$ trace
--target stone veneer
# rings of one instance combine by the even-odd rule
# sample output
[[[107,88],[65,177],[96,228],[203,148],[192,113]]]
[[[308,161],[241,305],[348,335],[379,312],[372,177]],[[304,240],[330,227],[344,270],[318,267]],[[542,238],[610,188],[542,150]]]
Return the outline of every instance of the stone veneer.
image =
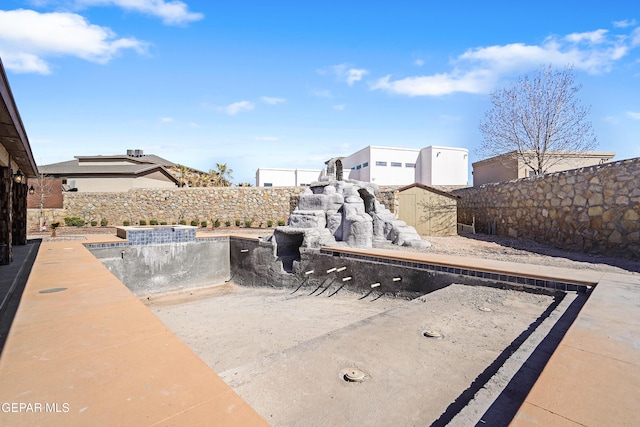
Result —
[[[44,216],[48,226],[57,221],[64,225],[64,216],[80,216],[88,222],[94,220],[100,223],[101,218],[107,218],[109,226],[122,226],[125,219],[135,226],[141,219],[146,220],[148,225],[151,219],[162,221],[178,223],[182,218],[189,225],[192,220],[207,221],[210,227],[217,218],[223,227],[228,220],[233,226],[236,220],[240,220],[243,225],[245,220],[252,220],[254,227],[267,227],[267,221],[272,220],[275,227],[278,220],[287,220],[299,201],[299,196],[306,187],[210,187],[206,188],[146,189],[138,189],[125,192],[101,193],[65,192],[63,209],[44,209]],[[394,187],[384,188],[377,198],[394,213]],[[33,230],[38,228],[39,209],[29,209],[29,228]]]
[[[456,190],[452,193],[461,197],[458,203],[458,222],[470,224],[475,216],[477,232],[529,239],[571,250],[636,258],[640,257],[640,157],[610,163],[506,182],[487,184],[479,187]]]

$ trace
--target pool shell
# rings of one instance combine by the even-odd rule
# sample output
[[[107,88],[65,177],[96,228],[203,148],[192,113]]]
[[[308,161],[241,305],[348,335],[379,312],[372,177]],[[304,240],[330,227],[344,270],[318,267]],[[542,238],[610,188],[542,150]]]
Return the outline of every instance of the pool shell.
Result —
[[[547,280],[522,274],[503,274],[490,270],[457,267],[444,264],[414,261],[396,256],[383,256],[345,248],[324,248],[312,249],[301,247],[302,238],[292,239],[278,242],[275,238],[251,238],[235,237],[191,240],[187,242],[130,244],[131,249],[139,248],[128,252],[129,264],[116,257],[104,258],[105,248],[91,248],[99,259],[101,251],[103,262],[130,288],[130,274],[137,272],[134,293],[150,296],[158,292],[157,282],[163,275],[162,270],[167,269],[174,273],[194,276],[186,266],[202,248],[213,248],[224,257],[206,255],[212,262],[201,261],[197,264],[202,271],[191,282],[171,279],[160,290],[166,292],[174,290],[184,291],[222,282],[219,277],[229,276],[223,280],[246,287],[288,290],[293,294],[301,289],[317,297],[333,297],[347,293],[360,295],[359,299],[377,300],[388,297],[412,299],[444,289],[453,283],[475,286],[481,285],[537,293],[544,295],[557,295],[571,290],[585,295],[591,290],[591,285],[577,281]],[[464,406],[461,402],[472,401],[468,395],[473,386],[465,390],[457,390],[461,394],[450,403],[457,409],[446,411],[439,415],[448,419]],[[530,325],[545,319],[552,312],[547,310],[524,326],[525,330],[531,329]],[[267,365],[254,368],[253,375],[262,375],[271,368],[266,361]],[[182,255],[178,260],[169,257],[158,264],[163,252]],[[224,373],[220,373],[242,397],[248,398]],[[486,382],[488,374],[474,369],[476,386],[480,374]],[[497,359],[483,359],[495,372]],[[503,343],[513,350],[515,342],[522,343],[517,336],[513,342]],[[426,342],[423,326],[417,335]],[[248,403],[260,405],[249,397]],[[106,253],[114,252],[114,248],[107,248]],[[143,254],[149,250],[161,253]],[[289,425],[293,418],[287,418],[285,423]],[[275,377],[286,374],[280,371]],[[475,311],[482,311],[482,307],[477,307]],[[388,384],[380,390],[389,389]],[[285,400],[291,396],[280,396]],[[305,371],[298,374],[304,377]]]
[[[420,297],[449,287],[452,282],[472,287],[481,285],[549,295],[561,294],[566,291],[575,291],[585,294],[589,292],[590,284],[571,281],[547,280],[526,275],[506,274],[479,269],[461,268],[442,264],[413,261],[406,259],[355,252],[347,248],[333,248],[311,249],[298,247],[302,239],[280,242],[263,239],[230,237],[213,239],[195,239],[190,242],[173,243],[169,245],[151,244],[146,246],[158,248],[171,247],[195,247],[199,245],[213,245],[220,252],[228,252],[228,269],[222,275],[229,274],[225,281],[251,288],[271,288],[285,290],[293,294],[300,292],[317,297],[332,297],[357,294],[359,299],[371,301],[389,297],[410,299]],[[228,371],[218,372],[243,397],[259,410],[266,411],[242,386],[251,380],[237,372],[232,373],[235,379],[244,378],[242,385],[234,383]],[[464,388],[457,391],[449,405],[455,405],[456,411],[442,409],[440,417],[451,418],[463,405],[461,401],[470,402],[469,391],[476,386],[470,385],[465,394]],[[253,373],[248,377],[263,376],[271,369],[270,362],[256,360],[244,366],[251,366]],[[262,356],[266,358],[274,358],[293,347],[299,352],[300,364],[310,356],[299,346],[292,346]],[[143,287],[135,290],[138,295],[153,295],[156,289],[144,290],[144,278],[138,275],[135,282]],[[464,379],[476,384],[480,375],[486,381],[488,373],[475,367],[471,378]],[[546,318],[552,312],[548,309],[522,327],[526,330],[530,329],[530,325]],[[482,363],[486,363],[494,371],[500,366],[495,366],[501,352],[496,352],[490,359],[483,359]],[[504,345],[512,351],[523,340],[513,335]],[[110,267],[126,284],[128,275],[127,269],[116,271]],[[139,270],[143,258],[136,258],[129,266]],[[415,334],[423,341],[428,341],[423,334],[424,326]],[[179,282],[176,290],[186,291],[190,288]],[[184,267],[184,260],[176,260],[178,270]],[[273,382],[287,371],[276,371]],[[214,270],[222,265],[218,262],[209,264]],[[295,417],[281,419],[286,424],[290,424]],[[298,372],[298,376],[312,375],[308,371]],[[382,386],[379,392],[389,389],[389,384]],[[274,415],[261,413],[268,420]],[[198,283],[201,287],[204,282],[202,276]],[[288,371],[294,371],[297,367],[289,366]],[[355,322],[370,322],[367,318]],[[322,335],[311,340],[323,340]],[[435,414],[431,413],[423,416],[430,418]],[[475,307],[475,311],[482,311],[482,307]],[[326,331],[330,337],[335,331]],[[286,400],[292,396],[280,396]],[[147,257],[157,262],[156,257]],[[155,274],[148,279],[157,279]],[[341,369],[332,365],[332,370]],[[422,376],[422,381],[427,381],[427,377]],[[343,362],[351,362],[348,357]],[[170,287],[162,290],[172,291]],[[342,326],[348,328],[350,324]]]

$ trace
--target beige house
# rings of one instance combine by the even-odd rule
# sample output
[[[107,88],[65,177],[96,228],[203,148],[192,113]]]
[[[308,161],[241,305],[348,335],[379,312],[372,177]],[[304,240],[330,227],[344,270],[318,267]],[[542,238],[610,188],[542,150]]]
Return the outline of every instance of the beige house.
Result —
[[[515,151],[476,162],[472,164],[473,186],[479,186],[488,183],[506,181],[533,176],[533,171],[525,165],[523,160],[517,156]],[[553,160],[551,165],[545,172],[550,173],[596,165],[612,161],[616,152],[577,152],[575,153],[547,153],[547,156],[551,155],[556,157],[557,161]]]
[[[155,155],[146,155],[140,150],[127,150],[127,155],[95,156],[76,156],[74,160],[40,166],[39,170],[48,177],[61,179],[63,191],[94,192],[120,192],[138,188],[176,188],[179,184],[178,179],[170,173],[169,169],[178,165]]]
[[[414,227],[419,234],[429,236],[448,236],[457,234],[457,201],[458,197],[446,192],[419,183],[415,183],[408,186],[403,187],[398,190],[398,218],[401,220]]]

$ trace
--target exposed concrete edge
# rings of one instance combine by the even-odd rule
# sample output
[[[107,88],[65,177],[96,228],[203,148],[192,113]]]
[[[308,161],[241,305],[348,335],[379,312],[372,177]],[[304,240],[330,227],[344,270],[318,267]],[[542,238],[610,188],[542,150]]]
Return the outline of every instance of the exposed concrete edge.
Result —
[[[321,250],[368,256],[378,256],[390,259],[417,262],[425,262],[444,266],[470,269],[499,274],[510,274],[542,280],[557,280],[578,285],[595,286],[600,282],[604,273],[595,271],[579,270],[564,268],[531,264],[518,264],[510,262],[458,256],[426,253],[422,252],[411,252],[375,249],[361,250],[355,248],[333,247],[322,247]]]
[[[483,417],[492,405],[505,390],[517,373],[524,368],[530,368],[539,375],[550,354],[544,360],[542,366],[535,366],[531,367],[529,363],[539,346],[552,330],[579,295],[575,293],[567,293],[556,307],[518,348],[476,394],[472,400],[461,410],[457,413],[447,425],[454,427],[465,427],[471,425],[478,425],[486,423]],[[499,420],[503,422],[507,422],[512,418],[508,420]],[[533,386],[533,381],[529,386]]]
[[[614,273],[605,273],[569,329],[554,351],[549,361],[512,420],[510,426],[556,425],[607,425],[613,423],[620,425],[636,425],[640,417],[640,409],[637,404],[637,397],[640,390],[640,377],[638,373],[640,354],[637,344],[637,338],[639,333],[637,305],[640,282],[640,276]],[[592,377],[605,374],[606,378],[593,379]],[[554,395],[562,396],[564,392],[565,398],[554,399]]]

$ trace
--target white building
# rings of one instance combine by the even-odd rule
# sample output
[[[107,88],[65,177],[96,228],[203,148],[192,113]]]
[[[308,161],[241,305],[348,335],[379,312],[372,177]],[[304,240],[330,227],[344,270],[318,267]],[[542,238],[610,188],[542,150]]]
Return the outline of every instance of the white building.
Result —
[[[431,186],[447,186],[468,185],[468,170],[469,162],[467,149],[461,148],[437,146],[430,146],[420,150],[420,153],[416,162],[416,167],[415,182]]]
[[[462,148],[431,146],[421,149],[414,149],[391,147],[370,146],[342,159],[344,177],[384,185],[408,185],[416,182],[426,185],[468,185],[468,150]]]
[[[259,168],[256,172],[256,186],[269,187],[298,186],[309,186],[311,183],[319,180],[322,170],[298,169]]]
[[[344,178],[352,179],[384,185],[406,185],[415,182],[415,177],[416,163],[420,150],[415,149],[386,147],[368,146],[342,159],[343,173]]]
[[[351,179],[383,185],[398,185],[402,186],[418,183],[430,186],[437,185],[464,186],[468,185],[468,150],[463,148],[432,146],[420,149],[374,146],[368,146],[348,156],[339,158],[342,165],[342,175],[344,179]],[[291,186],[306,185],[319,180],[322,171],[293,169],[277,169],[259,168],[256,174],[256,186]]]

